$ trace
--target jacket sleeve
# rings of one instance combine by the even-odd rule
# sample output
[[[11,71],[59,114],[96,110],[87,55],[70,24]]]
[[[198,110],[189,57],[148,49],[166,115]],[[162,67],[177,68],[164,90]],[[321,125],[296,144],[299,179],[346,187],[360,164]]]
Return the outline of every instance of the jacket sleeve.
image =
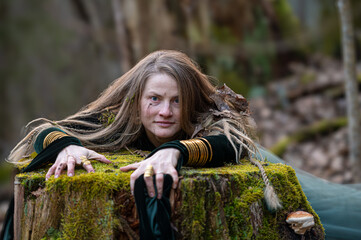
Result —
[[[31,162],[22,172],[27,172],[32,171],[41,167],[51,162],[55,162],[57,155],[61,151],[66,147],[70,145],[74,145],[83,146],[77,138],[70,136],[60,129],[58,128],[52,127],[42,131],[38,136],[34,144],[34,149],[38,154]]]
[[[169,142],[162,145],[149,154],[148,157],[149,157],[159,150],[166,148],[176,148],[181,152],[181,156],[179,160],[177,168],[179,170],[180,166],[202,167],[217,167],[222,166],[228,163],[236,163],[236,154],[231,144],[225,135],[217,135],[213,136],[209,136],[198,138],[191,139],[187,140],[178,140]]]
[[[70,136],[62,130],[58,128],[54,127],[52,127],[44,130],[39,134],[35,141],[34,146],[35,151],[39,154],[41,151],[46,150],[49,146],[53,146],[56,145],[61,142],[67,142],[81,146],[80,142],[77,138]]]

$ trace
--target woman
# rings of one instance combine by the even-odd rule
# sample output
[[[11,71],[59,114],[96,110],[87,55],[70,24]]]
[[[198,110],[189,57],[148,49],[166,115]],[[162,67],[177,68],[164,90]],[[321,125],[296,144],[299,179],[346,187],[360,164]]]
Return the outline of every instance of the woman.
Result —
[[[170,211],[168,205],[169,185],[176,189],[178,182],[178,170],[182,165],[211,167],[220,166],[228,162],[238,163],[239,159],[254,153],[257,149],[252,140],[254,124],[249,114],[247,101],[227,88],[216,89],[208,77],[201,72],[196,64],[184,54],[176,51],[157,51],[147,56],[121,77],[113,82],[97,99],[75,114],[63,120],[54,122],[44,119],[35,120],[29,124],[32,130],[12,151],[8,160],[13,163],[22,163],[35,151],[39,154],[31,162],[25,171],[31,170],[50,161],[54,163],[47,172],[46,179],[52,176],[56,178],[66,171],[69,177],[73,177],[75,165],[82,165],[89,173],[94,171],[89,159],[93,159],[106,163],[111,162],[94,151],[115,151],[128,147],[154,151],[144,161],[123,167],[119,170],[125,171],[135,170],[131,175],[131,191],[134,193],[141,222],[140,236],[149,236],[149,231],[156,237],[170,238],[172,234],[167,216],[156,224],[154,219],[145,212],[152,205],[144,200],[157,196],[166,213]],[[265,174],[263,174],[267,192],[267,201],[271,210],[281,207],[277,197],[269,183]],[[163,195],[163,186],[168,192]],[[145,197],[143,192],[145,186],[147,190]],[[262,171],[262,165],[258,164]]]
[[[211,167],[220,166],[228,162],[238,163],[239,158],[247,157],[263,171],[263,166],[249,156],[258,153],[258,158],[262,160],[261,154],[273,162],[281,161],[261,148],[257,148],[252,140],[254,125],[249,115],[247,102],[244,98],[225,87],[217,89],[211,82],[187,56],[177,51],[157,51],[147,56],[129,71],[110,85],[99,98],[85,107],[77,113],[63,120],[54,122],[44,119],[35,120],[29,124],[32,130],[12,151],[8,160],[13,163],[31,161],[25,171],[30,171],[49,162],[55,162],[47,173],[45,178],[56,177],[66,171],[69,177],[74,176],[74,165],[82,165],[89,173],[94,171],[89,159],[94,159],[106,163],[111,162],[94,151],[116,151],[123,148],[130,147],[152,151],[144,161],[123,167],[122,171],[136,170],[131,174],[131,190],[134,194],[140,219],[140,238],[159,239],[170,239],[174,237],[169,222],[170,208],[168,199],[170,188],[176,188],[178,183],[178,171],[182,165]],[[359,229],[361,214],[351,214],[360,212],[361,192],[337,185],[331,185],[296,169],[301,184],[311,204],[320,217],[326,229],[327,237],[338,239],[357,239],[361,234]],[[282,207],[264,172],[262,176],[266,185],[265,198],[269,208],[273,210]],[[32,160],[26,160],[35,150],[39,154]],[[7,223],[3,229],[11,231],[11,226]],[[149,209],[158,209],[153,215]],[[347,221],[349,213],[354,217]]]

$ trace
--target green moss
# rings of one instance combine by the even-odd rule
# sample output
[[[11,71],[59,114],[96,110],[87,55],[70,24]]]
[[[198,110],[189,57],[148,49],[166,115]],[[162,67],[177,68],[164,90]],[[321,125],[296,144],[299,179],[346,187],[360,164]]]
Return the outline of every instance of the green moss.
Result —
[[[92,239],[111,239],[112,234],[112,230],[115,226],[119,224],[119,221],[113,216],[114,204],[112,201],[106,201],[106,195],[104,198],[99,201],[99,197],[94,201],[75,200],[70,203],[71,206],[68,206],[69,212],[63,217],[62,222],[62,231],[63,239],[88,239],[90,235]]]
[[[38,190],[36,189],[42,188],[45,186],[45,182],[44,180],[46,172],[43,170],[38,171],[40,172],[33,172],[24,174],[19,174],[17,175],[18,179],[19,180],[21,185],[23,185],[25,190],[24,195],[26,197],[35,198],[35,196],[31,194],[32,192]]]
[[[75,175],[71,178],[64,175],[59,177],[58,179],[50,178],[46,184],[47,191],[53,192],[54,191],[66,194],[73,199],[68,205],[69,212],[63,216],[61,227],[63,235],[63,239],[86,239],[88,235],[95,239],[103,238],[106,239],[111,239],[112,230],[120,224],[118,219],[114,215],[115,208],[113,200],[108,199],[108,196],[117,191],[122,190],[130,192],[130,172],[120,172],[119,167],[141,160],[141,157],[133,155],[123,155],[129,152],[124,152],[119,154],[106,154],[104,155],[114,163],[108,165],[93,161],[91,161],[96,173],[86,174],[85,170],[81,169],[77,170]],[[77,195],[81,192],[81,197]]]
[[[45,189],[47,194],[55,193],[59,194],[53,201],[57,201],[62,198],[65,201],[66,209],[62,217],[60,229],[50,228],[44,237],[47,239],[58,239],[61,232],[61,239],[89,239],[90,235],[92,240],[102,238],[107,239],[111,239],[112,229],[116,228],[120,225],[119,220],[114,216],[115,208],[120,208],[123,206],[114,206],[114,201],[108,197],[114,193],[121,190],[130,192],[130,176],[131,172],[120,172],[119,167],[124,166],[143,159],[137,155],[127,155],[130,153],[125,151],[113,154],[107,153],[103,154],[114,163],[110,164],[105,164],[98,162],[92,160],[92,164],[96,172],[88,174],[83,168],[77,168],[73,177],[69,177],[63,174],[58,178],[50,177],[48,181],[45,181],[46,168],[34,172],[18,174],[17,177],[25,189],[24,199],[35,199],[34,191],[40,188]],[[23,212],[27,214],[27,201]],[[61,208],[65,206],[57,206]]]
[[[102,113],[100,117],[99,116],[99,121],[102,123],[106,126],[108,126],[114,122],[115,118],[115,114],[112,112],[108,110],[106,112]]]
[[[192,179],[188,179],[188,181],[182,181],[182,199],[184,200],[182,204],[181,211],[189,213],[189,221],[184,221],[181,226],[189,235],[184,236],[187,239],[200,239],[204,230],[205,226],[205,219],[206,215],[205,204],[205,194],[206,192],[204,180]]]
[[[61,239],[61,232],[59,230],[55,229],[52,227],[51,227],[47,230],[46,234],[42,240],[56,240]]]
[[[180,171],[183,176],[179,191],[182,200],[182,204],[175,213],[177,217],[173,219],[175,225],[183,235],[183,239],[287,239],[279,234],[279,230],[274,227],[284,224],[285,216],[291,211],[302,209],[314,214],[317,226],[321,226],[319,219],[308,204],[292,168],[281,164],[265,164],[265,170],[279,197],[285,207],[276,213],[272,213],[267,210],[263,201],[263,192],[264,184],[258,168],[251,164],[246,160],[242,160],[240,165],[234,165],[215,168],[184,168]],[[113,164],[92,163],[97,172],[88,175],[83,169],[76,169],[74,178],[63,175],[56,179],[52,177],[46,182],[44,180],[46,169],[42,169],[36,172],[17,175],[26,189],[26,199],[33,198],[32,192],[41,187],[53,202],[56,211],[61,212],[61,220],[59,224],[48,227],[45,239],[113,239],[115,232],[124,227],[120,217],[127,209],[130,196],[129,181],[131,173],[120,172],[119,167],[142,160],[140,156],[132,155],[125,155],[129,152],[121,152],[113,154],[106,154],[107,158],[112,160]],[[262,225],[253,230],[250,205],[257,204],[261,207],[257,210],[262,218]],[[124,194],[125,198],[119,199]]]
[[[253,234],[254,230],[250,222],[250,205],[259,202],[263,205],[263,192],[264,184],[259,172],[259,169],[244,159],[241,165],[232,166],[209,169],[204,168],[200,169],[185,169],[181,172],[184,176],[182,183],[183,202],[183,211],[187,213],[187,219],[191,219],[182,223],[182,232],[190,233],[184,239],[197,239],[201,238],[212,239],[221,239],[224,231],[228,231],[228,236],[232,239],[287,239],[287,237],[281,236],[277,233],[275,227],[284,223],[285,216],[291,211],[302,209],[313,214],[318,225],[320,225],[320,221],[317,215],[307,203],[307,199],[303,193],[293,169],[288,166],[280,164],[269,164],[265,167],[266,172],[278,195],[284,207],[278,213],[271,213],[263,206],[263,218],[262,225],[258,231],[257,237]],[[220,189],[215,189],[211,186],[204,185],[205,179],[212,179],[214,186],[224,186]],[[210,231],[212,224],[216,225],[218,231]],[[207,222],[207,214],[216,220]],[[226,186],[219,182],[217,178],[226,182]],[[225,222],[222,222],[222,213],[224,216]],[[206,221],[206,228],[201,224]],[[212,187],[214,191],[213,196],[211,193]]]

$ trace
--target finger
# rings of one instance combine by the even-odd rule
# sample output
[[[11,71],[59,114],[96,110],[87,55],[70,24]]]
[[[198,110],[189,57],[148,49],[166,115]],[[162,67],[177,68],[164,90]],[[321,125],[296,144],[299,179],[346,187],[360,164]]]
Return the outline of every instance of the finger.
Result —
[[[94,159],[104,163],[108,163],[106,164],[113,163],[105,157],[105,156],[98,153],[94,151],[90,150],[89,149],[88,155],[88,159]]]
[[[55,172],[55,178],[58,178],[61,174],[63,170],[64,170],[67,165],[65,161],[61,161],[63,162],[60,162],[58,166],[56,167]]]
[[[169,176],[170,174],[173,180],[172,188],[175,189],[176,189],[178,185],[179,179],[178,173],[176,169],[174,169],[170,171]]]
[[[157,194],[157,198],[160,199],[161,199],[163,192],[164,175],[163,173],[157,173],[156,176],[156,180]]]
[[[140,165],[140,163],[135,163],[125,166],[119,168],[120,170],[126,172],[128,171],[137,169]]]
[[[175,196],[175,191],[176,190],[172,189],[170,191],[169,201],[171,206],[171,212],[174,212],[174,208]]]
[[[67,175],[70,177],[74,176],[74,171],[76,162],[73,156],[68,156],[67,159],[68,160],[67,163]]]
[[[130,177],[130,182],[131,194],[134,195],[134,187],[136,179],[139,177],[137,171],[136,171],[132,173]]]
[[[55,163],[54,165],[51,166],[46,175],[45,178],[47,181],[51,176],[52,175],[53,175],[55,171],[56,167]]]
[[[153,181],[153,176],[147,176],[149,177],[144,177],[144,181],[145,181],[148,193],[148,194],[152,199],[155,195],[155,191]]]
[[[94,168],[93,167],[90,163],[86,164],[83,164],[83,167],[88,173],[95,172]]]

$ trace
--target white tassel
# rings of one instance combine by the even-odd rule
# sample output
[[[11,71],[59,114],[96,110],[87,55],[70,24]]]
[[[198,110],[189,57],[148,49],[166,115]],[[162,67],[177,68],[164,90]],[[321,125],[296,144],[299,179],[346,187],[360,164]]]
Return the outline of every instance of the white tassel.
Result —
[[[273,187],[269,182],[268,178],[263,167],[260,163],[260,162],[250,156],[250,159],[251,163],[257,166],[261,172],[261,175],[265,184],[264,195],[265,200],[267,208],[271,211],[275,211],[282,208],[282,206],[278,197]]]
[[[281,204],[279,199],[272,186],[270,185],[266,185],[264,192],[264,196],[267,208],[271,211],[275,211],[282,208],[282,204]]]

